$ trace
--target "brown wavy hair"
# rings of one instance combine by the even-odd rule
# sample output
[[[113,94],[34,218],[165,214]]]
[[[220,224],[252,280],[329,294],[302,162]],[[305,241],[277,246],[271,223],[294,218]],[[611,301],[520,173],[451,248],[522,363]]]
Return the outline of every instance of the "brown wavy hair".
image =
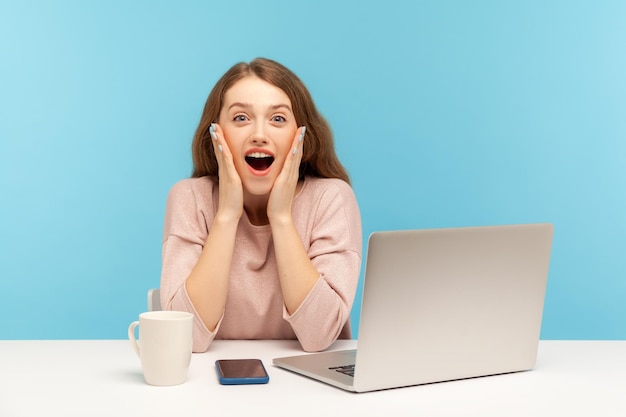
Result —
[[[264,58],[257,58],[248,63],[242,62],[234,65],[218,80],[209,95],[204,108],[199,125],[194,135],[192,146],[193,170],[192,177],[212,176],[217,178],[218,172],[218,166],[209,132],[210,123],[216,123],[223,105],[225,93],[238,81],[249,76],[254,76],[281,89],[290,99],[297,126],[306,126],[306,133],[303,153],[300,169],[300,178],[307,176],[326,178],[339,178],[350,184],[349,176],[346,170],[340,162],[335,152],[333,136],[329,125],[325,119],[318,111],[308,90],[300,79],[291,71],[280,63]]]

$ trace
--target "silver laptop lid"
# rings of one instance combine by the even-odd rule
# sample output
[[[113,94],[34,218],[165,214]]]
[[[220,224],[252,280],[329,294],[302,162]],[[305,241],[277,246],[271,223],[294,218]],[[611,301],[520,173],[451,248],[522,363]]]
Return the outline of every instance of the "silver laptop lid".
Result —
[[[356,391],[366,391],[532,369],[535,363],[541,323],[553,232],[552,224],[534,224],[404,231],[376,232],[369,237],[354,384]]]

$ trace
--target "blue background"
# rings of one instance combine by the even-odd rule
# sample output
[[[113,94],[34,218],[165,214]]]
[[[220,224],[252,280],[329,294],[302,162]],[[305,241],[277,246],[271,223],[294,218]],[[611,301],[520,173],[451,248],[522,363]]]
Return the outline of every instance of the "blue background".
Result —
[[[265,56],[283,62],[302,78],[335,131],[338,153],[350,172],[362,212],[365,237],[375,230],[540,222],[549,221],[556,227],[542,332],[543,339],[626,339],[626,192],[626,2],[620,1],[439,1],[305,1],[174,2],[101,0],[0,2],[0,291],[0,339],[126,338],[127,324],[146,308],[146,289],[159,285],[162,224],[168,188],[191,173],[190,143],[204,103],[213,83],[235,62]],[[352,315],[353,325],[358,326],[358,301]]]

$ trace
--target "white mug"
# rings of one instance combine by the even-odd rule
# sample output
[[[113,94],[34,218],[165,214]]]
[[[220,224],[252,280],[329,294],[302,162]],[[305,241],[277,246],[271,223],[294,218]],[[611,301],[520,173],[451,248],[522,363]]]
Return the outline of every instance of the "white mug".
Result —
[[[153,311],[140,314],[139,320],[131,323],[128,330],[128,336],[132,346],[141,360],[144,377],[147,384],[160,386],[177,385],[185,382],[191,358],[192,348],[192,337],[193,315],[187,312],[171,311]],[[135,329],[139,325],[139,345],[135,337]]]

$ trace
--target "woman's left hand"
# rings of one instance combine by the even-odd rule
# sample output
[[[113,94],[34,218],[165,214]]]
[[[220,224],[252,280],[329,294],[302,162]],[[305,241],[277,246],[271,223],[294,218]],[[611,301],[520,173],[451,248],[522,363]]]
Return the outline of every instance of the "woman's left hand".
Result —
[[[299,178],[299,170],[303,152],[303,146],[306,127],[303,126],[296,130],[296,134],[292,143],[291,150],[287,156],[281,172],[276,179],[270,194],[267,209],[267,214],[270,221],[285,220],[291,219],[291,208]]]

